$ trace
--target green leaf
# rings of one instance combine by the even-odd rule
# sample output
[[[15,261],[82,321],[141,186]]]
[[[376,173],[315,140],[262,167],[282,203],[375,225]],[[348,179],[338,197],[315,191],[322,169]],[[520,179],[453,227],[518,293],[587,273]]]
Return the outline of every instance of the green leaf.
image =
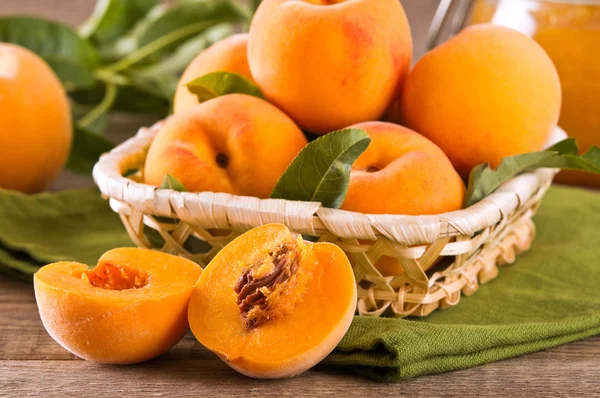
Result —
[[[155,6],[141,19],[137,21],[133,28],[128,33],[117,40],[109,47],[101,49],[101,55],[103,59],[110,59],[117,60],[133,52],[139,48],[139,38],[149,27],[152,23],[166,13],[172,5],[162,3]]]
[[[106,128],[108,124],[109,117],[109,113],[108,112],[101,115],[86,127],[86,131],[87,130],[91,133],[99,136],[103,136]]]
[[[66,90],[70,92],[76,89],[92,88],[96,81],[92,70],[79,64],[70,62],[69,60],[53,58],[45,60],[53,70],[61,81]]]
[[[187,66],[205,49],[216,42],[221,40],[233,34],[235,30],[233,25],[229,23],[224,23],[211,28],[200,34],[190,39],[178,47],[175,51],[159,61],[149,66],[142,67],[131,69],[130,75],[145,77],[151,77],[169,74],[180,76]]]
[[[170,102],[173,98],[182,73],[189,64],[200,52],[213,43],[231,34],[234,30],[232,24],[221,24],[204,32],[181,45],[176,51],[160,61],[149,66],[143,67],[134,67],[127,70],[126,75],[132,85],[142,91],[164,99]]]
[[[164,178],[161,184],[160,188],[163,189],[169,189],[174,190],[180,192],[186,192],[186,190],[184,186],[181,182],[171,175],[167,173]]]
[[[494,191],[503,183],[521,173],[539,168],[557,168],[600,173],[600,148],[594,146],[582,155],[578,155],[578,149],[574,138],[569,138],[558,143],[544,151],[528,153],[504,158],[499,167],[493,170],[488,164],[478,165],[471,171],[466,199],[466,207],[476,203]]]
[[[170,102],[162,96],[156,96],[145,91],[139,87],[131,86],[123,86],[119,87],[116,100],[112,110],[139,114],[151,114],[157,117],[163,117],[168,115],[170,108]]]
[[[579,152],[577,144],[575,139],[571,138],[561,140],[545,150],[545,152],[559,152],[563,154],[577,155]]]
[[[72,90],[76,88],[90,87],[94,81],[92,70],[97,64],[99,59],[95,48],[86,40],[80,37],[66,25],[51,21],[32,17],[0,17],[0,42],[6,42],[20,45],[29,49],[40,56],[52,67],[68,90]]]
[[[260,5],[262,0],[249,0],[248,2],[250,7],[252,11],[256,11],[257,9]]]
[[[74,131],[73,142],[70,156],[67,163],[67,168],[75,172],[85,174],[90,174],[95,164],[103,153],[110,151],[114,147],[109,141],[95,133],[86,129],[75,126]]]
[[[587,152],[579,156],[575,142],[575,139],[568,139],[567,141],[572,141],[572,147],[574,147],[574,151],[569,151],[567,147],[562,145],[564,142],[560,142],[549,149],[550,150],[559,152],[564,151],[564,156],[555,156],[546,160],[541,167],[548,167],[590,172],[600,174],[600,148],[596,146],[589,148]]]
[[[292,200],[321,202],[324,207],[337,208],[341,205],[347,192],[350,176],[351,165],[366,149],[371,141],[367,133],[361,129],[352,128],[332,132],[313,141],[304,148],[292,162],[277,183],[270,197]]]
[[[142,92],[150,94],[156,97],[164,99],[170,103],[173,100],[176,88],[179,80],[177,76],[172,74],[160,74],[162,75],[146,76],[132,76],[130,79],[130,84]]]
[[[104,113],[96,119],[93,122],[86,126],[86,130],[96,135],[102,135],[108,123],[108,113]],[[72,102],[71,105],[72,117],[75,122],[83,118],[87,115],[95,108],[88,105],[84,105]]]
[[[94,66],[98,61],[98,55],[93,46],[86,40],[81,38],[69,27],[60,23],[39,18],[31,17],[0,17],[0,39],[4,42],[8,42],[18,44],[31,50],[45,59],[51,59],[55,58],[71,60],[76,63],[89,66]]]
[[[186,84],[189,91],[197,96],[200,103],[216,97],[234,93],[238,93],[250,95],[263,99],[265,98],[259,88],[249,79],[239,74],[227,72],[213,72],[197,78]]]
[[[182,43],[188,38],[192,37],[206,30],[211,27],[224,22],[238,22],[243,21],[244,15],[240,8],[234,3],[230,1],[220,0],[201,0],[181,2],[166,10],[166,12],[152,22],[139,36],[139,46],[143,47],[158,40],[162,40],[167,35],[182,37],[177,40],[173,40],[160,49],[164,51],[173,48]]]
[[[79,28],[79,34],[83,37],[101,46],[111,44],[117,39],[126,33],[159,2],[156,0],[98,0],[92,14]]]
[[[32,274],[42,265],[58,261],[78,261],[88,264],[96,264],[98,257],[108,250],[116,247],[133,246],[118,216],[110,208],[107,201],[103,200],[96,189],[78,189],[51,193],[28,195],[8,190],[0,190],[0,268],[9,267],[10,270],[25,274]]]
[[[139,87],[129,84],[118,86],[117,96],[112,106],[111,111],[117,111],[138,114],[151,114],[157,117],[164,117],[169,113],[170,107],[170,101],[166,100],[163,96],[156,96],[147,92],[145,84],[143,90],[140,83]],[[70,95],[73,100],[79,104],[86,105],[97,105],[105,96],[105,88],[100,83],[91,89],[79,90],[74,92]]]
[[[76,125],[80,130],[84,130],[97,135],[101,136],[108,121],[108,114],[110,110],[115,102],[117,94],[117,86],[112,83],[107,83],[105,87],[104,94],[100,101],[92,107],[87,107],[76,104],[77,107],[73,106],[73,115]],[[80,117],[77,113],[83,113]],[[85,113],[82,112],[86,109]]]
[[[161,5],[152,10],[145,19],[141,20],[131,32],[115,44],[113,56],[124,57],[107,69],[113,72],[120,72],[151,57],[155,58],[161,55],[172,51],[187,40],[217,25],[228,22],[232,23],[244,21],[245,17],[243,9],[231,1],[221,0],[189,0],[169,5]]]
[[[105,92],[105,86],[101,82],[97,82],[93,87],[77,89],[70,93],[69,92],[69,96],[73,101],[79,105],[91,106],[95,105],[103,99]]]
[[[244,30],[248,30],[251,22],[256,11],[262,0],[232,0],[237,2],[238,6],[242,9],[246,17],[246,21],[241,25]]]

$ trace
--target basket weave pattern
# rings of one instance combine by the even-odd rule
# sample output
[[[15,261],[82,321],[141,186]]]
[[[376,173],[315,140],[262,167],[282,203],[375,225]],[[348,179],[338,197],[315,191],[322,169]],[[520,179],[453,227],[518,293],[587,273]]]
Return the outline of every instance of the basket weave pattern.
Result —
[[[204,266],[227,244],[241,233],[266,223],[282,223],[294,232],[338,244],[350,258],[358,285],[358,314],[368,316],[392,315],[397,316],[424,316],[439,307],[443,308],[457,304],[462,294],[471,295],[480,285],[496,277],[499,265],[513,262],[516,256],[529,248],[536,230],[531,219],[557,171],[550,169],[542,169],[518,176],[478,203],[464,210],[431,216],[371,215],[325,208],[318,203],[254,198],[207,192],[193,193],[172,191],[143,184],[143,165],[150,143],[160,128],[159,123],[149,128],[141,128],[137,135],[101,157],[93,172],[96,183],[114,211],[118,213],[134,243],[140,247],[151,248],[189,258]],[[373,265],[383,256],[394,257],[402,267],[396,275],[383,277]],[[140,171],[126,178],[122,175],[132,168]]]

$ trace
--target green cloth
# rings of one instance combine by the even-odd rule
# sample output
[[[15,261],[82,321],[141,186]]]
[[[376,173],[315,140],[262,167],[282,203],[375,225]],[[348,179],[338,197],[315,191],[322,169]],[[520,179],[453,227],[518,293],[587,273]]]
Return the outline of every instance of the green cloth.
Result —
[[[570,188],[552,187],[535,219],[538,233],[531,251],[518,258],[515,264],[502,266],[499,277],[482,287],[472,297],[463,297],[457,306],[435,312],[423,319],[379,319],[356,317],[350,329],[336,350],[324,362],[342,366],[379,380],[396,381],[417,376],[466,368],[548,348],[600,333],[600,193]],[[4,271],[14,275],[27,275],[46,263],[61,260],[74,260],[93,265],[104,250],[132,245],[119,219],[95,190],[72,190],[58,193],[29,196],[0,190],[0,261]]]
[[[82,262],[93,266],[101,254],[112,248],[133,245],[118,216],[110,208],[107,201],[102,199],[97,189],[77,189],[53,193],[44,193],[36,195],[29,195],[7,190],[0,190],[0,265],[0,270],[13,276],[31,280],[31,275],[40,267],[48,263],[65,260]]]
[[[423,375],[462,369],[553,347],[600,333],[600,193],[565,187],[553,187],[546,196],[535,220],[537,228],[537,236],[530,251],[520,256],[514,264],[501,266],[498,278],[484,285],[471,297],[463,297],[457,306],[436,311],[426,318],[400,319],[356,317],[350,329],[336,350],[326,359],[326,363],[350,367],[357,372],[379,380],[390,382]]]

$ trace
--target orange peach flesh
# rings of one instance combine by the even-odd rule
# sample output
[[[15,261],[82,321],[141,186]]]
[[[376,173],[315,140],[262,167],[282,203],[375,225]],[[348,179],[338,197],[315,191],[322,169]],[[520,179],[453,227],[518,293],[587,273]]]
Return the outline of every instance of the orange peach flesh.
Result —
[[[166,254],[148,250],[129,248],[109,251],[101,257],[96,268],[89,270],[83,263],[63,262],[47,265],[34,275],[35,292],[41,319],[48,333],[63,347],[77,356],[100,363],[121,364],[136,363],[150,359],[165,352],[178,342],[188,329],[187,318],[187,306],[192,288],[201,273],[201,268],[191,261]]]
[[[298,295],[292,311],[288,311],[285,315],[268,321],[257,327],[248,329],[242,320],[233,288],[244,266],[238,259],[254,258],[272,249],[274,242],[290,240],[290,233],[283,226],[275,228],[271,225],[257,228],[253,231],[253,246],[249,247],[235,241],[220,252],[206,269],[203,277],[198,282],[190,301],[189,313],[190,325],[195,336],[203,345],[216,353],[231,367],[248,376],[263,378],[289,377],[302,372],[315,365],[333,350],[350,325],[356,304],[356,289],[353,273],[347,258],[337,246],[323,243],[311,245],[311,256],[304,259],[301,267],[308,277],[304,292]]]

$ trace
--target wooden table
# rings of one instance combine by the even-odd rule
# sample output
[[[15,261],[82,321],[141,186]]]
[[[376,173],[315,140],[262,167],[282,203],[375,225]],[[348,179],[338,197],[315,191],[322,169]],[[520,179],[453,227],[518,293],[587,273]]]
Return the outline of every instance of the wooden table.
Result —
[[[393,385],[379,384],[337,368],[318,367],[294,379],[271,381],[252,380],[231,370],[211,353],[204,349],[189,334],[172,350],[161,358],[137,366],[103,366],[79,360],[64,350],[50,338],[44,329],[39,318],[31,285],[0,276],[0,397],[51,396],[190,396],[274,395],[281,396],[330,395],[347,397],[416,395],[427,396],[458,395],[488,396],[493,395],[518,396],[600,396],[600,337],[592,338],[555,349],[462,371],[421,378]],[[85,18],[93,7],[93,0],[0,0],[0,15],[22,13],[43,15],[75,25]],[[422,53],[422,43],[436,0],[405,0],[405,6],[412,22],[416,55]],[[118,141],[134,133],[139,125],[148,123],[151,119],[132,119],[119,116],[111,120],[111,139]],[[90,186],[94,183],[88,178],[65,173],[52,189],[76,186]]]
[[[318,367],[296,378],[270,381],[254,380],[238,374],[205,349],[189,334],[173,349],[162,357],[140,365],[130,366],[109,366],[90,363],[76,358],[53,341],[43,328],[38,314],[32,287],[27,284],[0,277],[0,396],[22,397],[27,396],[128,396],[202,396],[267,395],[284,396],[328,395],[348,397],[383,396],[419,396],[466,395],[483,396],[499,395],[512,396],[600,396],[600,336],[547,351],[466,370],[439,375],[423,377],[397,384],[381,384],[357,376],[338,368]]]

